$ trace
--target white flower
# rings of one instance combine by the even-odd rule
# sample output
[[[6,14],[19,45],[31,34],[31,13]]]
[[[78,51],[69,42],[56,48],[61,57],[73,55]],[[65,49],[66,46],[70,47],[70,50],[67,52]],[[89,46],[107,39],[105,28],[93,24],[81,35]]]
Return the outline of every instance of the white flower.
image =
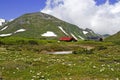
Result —
[[[70,75],[70,73],[67,74]]]
[[[114,71],[113,67],[112,69],[111,67],[111,71]]]
[[[42,73],[37,73],[37,75],[40,75]]]
[[[72,80],[72,78],[68,78],[71,80]]]
[[[62,63],[62,65],[65,65],[65,63]]]
[[[73,64],[68,64],[68,66],[71,66]]]
[[[104,64],[101,65],[102,67],[106,65]]]
[[[19,70],[19,67],[16,67],[17,70]]]
[[[36,76],[31,76],[34,78],[36,78]]]
[[[102,72],[106,69],[105,68],[104,66],[101,70],[100,68],[100,72]]]
[[[116,78],[116,80],[119,80],[119,78]]]
[[[2,71],[3,70],[6,68],[2,67]]]
[[[40,76],[43,78],[44,78],[44,76]]]
[[[93,68],[96,68],[96,66],[93,66]]]
[[[12,73],[15,74],[15,72]]]

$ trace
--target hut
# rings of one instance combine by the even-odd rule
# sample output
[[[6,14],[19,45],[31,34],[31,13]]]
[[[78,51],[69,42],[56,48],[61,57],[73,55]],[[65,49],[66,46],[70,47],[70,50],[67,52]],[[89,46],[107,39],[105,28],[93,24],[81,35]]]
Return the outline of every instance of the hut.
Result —
[[[58,40],[68,42],[77,41],[75,38],[71,37],[62,37]]]

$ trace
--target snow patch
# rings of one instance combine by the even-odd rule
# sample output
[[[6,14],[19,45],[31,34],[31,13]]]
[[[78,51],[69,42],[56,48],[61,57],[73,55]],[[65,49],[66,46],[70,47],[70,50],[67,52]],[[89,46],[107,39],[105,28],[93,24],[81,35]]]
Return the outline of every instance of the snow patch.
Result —
[[[61,31],[65,34],[68,35],[68,33],[66,33],[64,29],[60,26],[58,26]]]
[[[27,30],[25,29],[20,29],[16,31],[13,33],[23,32]]]
[[[84,38],[80,36],[77,37],[82,38],[80,39],[84,40]]]
[[[0,34],[0,38],[1,37],[11,36],[13,34],[11,33],[7,34]]]
[[[50,31],[47,31],[47,32],[41,35],[41,36],[48,37],[57,37],[57,36],[54,32]]]
[[[11,22],[15,19],[10,19],[9,22]]]
[[[76,39],[77,40],[78,40],[76,36],[75,35],[71,33],[72,37]]]
[[[89,31],[92,33],[93,33],[93,31]]]
[[[0,19],[0,26],[4,25],[2,24],[5,23],[5,19]]]
[[[83,31],[83,34],[87,35],[85,34],[89,33],[87,31]]]
[[[2,31],[8,28],[8,26],[6,26],[0,30],[1,31]]]

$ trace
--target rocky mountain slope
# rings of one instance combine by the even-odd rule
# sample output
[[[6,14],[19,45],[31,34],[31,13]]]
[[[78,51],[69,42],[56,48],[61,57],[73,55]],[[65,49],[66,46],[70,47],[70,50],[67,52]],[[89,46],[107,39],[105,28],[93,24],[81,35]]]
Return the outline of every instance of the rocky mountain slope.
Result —
[[[25,14],[10,22],[9,22],[5,25],[1,27],[0,28],[0,37],[13,36],[19,37],[32,38],[39,38],[43,39],[48,38],[57,38],[55,39],[65,36],[70,36],[75,38],[76,39],[81,39],[83,40],[87,38],[88,37],[93,37],[91,36],[95,37],[99,35],[93,32],[93,31],[89,29],[85,29],[85,30],[78,27],[78,26],[65,22],[50,15],[39,12],[35,12],[37,13],[31,13]]]

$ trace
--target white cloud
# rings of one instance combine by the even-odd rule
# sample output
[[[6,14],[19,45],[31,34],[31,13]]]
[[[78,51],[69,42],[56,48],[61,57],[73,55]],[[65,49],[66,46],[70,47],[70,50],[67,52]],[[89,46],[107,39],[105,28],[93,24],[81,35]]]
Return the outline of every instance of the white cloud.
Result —
[[[59,18],[66,21],[77,25],[81,28],[89,28],[93,30],[98,33],[103,34],[110,33],[108,34],[113,34],[119,31],[120,31],[120,2],[117,3],[113,5],[109,5],[108,2],[106,4],[98,6],[96,6],[94,0],[47,0],[46,5],[46,7],[40,12],[43,12],[49,14],[50,14]]]

